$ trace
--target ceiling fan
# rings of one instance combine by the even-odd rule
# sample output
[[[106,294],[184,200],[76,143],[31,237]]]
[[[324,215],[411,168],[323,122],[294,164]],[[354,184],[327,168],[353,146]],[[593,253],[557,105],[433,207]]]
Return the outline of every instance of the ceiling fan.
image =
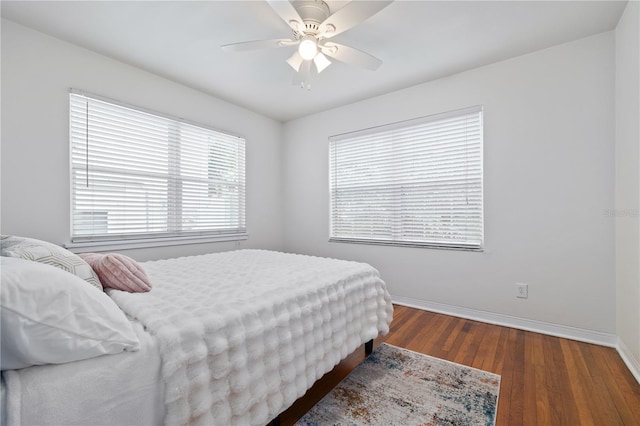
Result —
[[[331,38],[354,27],[375,14],[390,4],[393,0],[359,1],[351,1],[332,15],[327,3],[320,0],[265,0],[293,31],[293,38],[251,41],[229,44],[221,46],[223,50],[232,52],[258,49],[297,46],[296,50],[286,61],[294,70],[294,84],[310,90],[310,79],[325,69],[333,62],[328,58],[374,71],[383,63],[379,59],[358,49],[330,41]]]

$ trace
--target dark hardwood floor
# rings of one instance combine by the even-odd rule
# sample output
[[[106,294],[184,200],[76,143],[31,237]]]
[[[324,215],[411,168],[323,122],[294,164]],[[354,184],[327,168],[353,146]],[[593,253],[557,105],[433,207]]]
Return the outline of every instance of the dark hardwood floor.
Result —
[[[607,425],[640,425],[640,386],[625,365],[615,349],[499,326],[419,310],[396,305],[390,334],[375,341],[374,348],[383,342],[451,361],[500,374],[501,382],[496,425],[501,426],[536,425]],[[288,410],[280,416],[282,425],[291,425],[309,409],[365,358],[363,346],[328,373]]]

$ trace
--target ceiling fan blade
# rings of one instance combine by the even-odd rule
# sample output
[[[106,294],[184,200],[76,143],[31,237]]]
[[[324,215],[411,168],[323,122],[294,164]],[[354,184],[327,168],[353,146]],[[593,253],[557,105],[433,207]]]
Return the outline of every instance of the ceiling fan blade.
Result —
[[[296,71],[299,71],[302,64],[304,60],[297,50],[285,61]]]
[[[394,0],[381,0],[379,1],[352,1],[327,18],[319,27],[319,34],[325,38],[329,38],[348,30],[369,18],[392,3]]]
[[[269,40],[262,40],[242,42],[223,45],[221,47],[224,51],[231,52],[254,50],[262,49],[267,48],[275,48],[289,46],[296,44],[298,44],[298,41],[289,39],[273,39]]]
[[[283,19],[285,23],[293,29],[302,33],[304,29],[304,24],[302,19],[292,4],[287,0],[266,0],[267,2],[278,15]]]
[[[355,65],[367,69],[374,71],[382,64],[381,60],[367,53],[351,47],[344,45],[331,42],[326,42],[321,47],[321,52],[332,58],[347,64]]]

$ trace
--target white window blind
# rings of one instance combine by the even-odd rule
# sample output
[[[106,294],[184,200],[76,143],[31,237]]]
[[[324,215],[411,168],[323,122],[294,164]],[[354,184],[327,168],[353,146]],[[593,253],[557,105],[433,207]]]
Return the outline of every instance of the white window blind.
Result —
[[[137,239],[237,235],[246,233],[245,218],[245,142],[242,138],[80,93],[72,91],[70,97],[71,189],[72,213],[72,242],[101,241],[119,241]]]
[[[420,246],[476,250],[483,249],[483,204],[482,165],[483,123],[481,106],[426,117],[330,137],[330,241],[335,241]]]

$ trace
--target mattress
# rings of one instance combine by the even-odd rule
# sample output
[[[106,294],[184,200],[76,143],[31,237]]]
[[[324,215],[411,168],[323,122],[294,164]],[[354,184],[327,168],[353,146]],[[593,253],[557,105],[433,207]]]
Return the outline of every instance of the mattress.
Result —
[[[112,289],[107,292],[134,323],[143,347],[140,352],[111,355],[67,364],[32,367],[21,370],[3,372],[7,424],[69,424],[264,425],[287,408],[320,378],[363,343],[388,332],[393,310],[385,284],[372,266],[362,263],[260,250],[239,250],[228,252],[148,262],[142,264],[154,287],[150,293],[127,293]]]
[[[140,340],[141,346],[139,351],[108,355],[65,364],[34,366],[22,369],[2,371],[3,425],[79,425],[156,425],[164,423],[164,385],[161,379],[161,360],[157,340],[147,333],[138,321],[133,321],[133,327]]]

